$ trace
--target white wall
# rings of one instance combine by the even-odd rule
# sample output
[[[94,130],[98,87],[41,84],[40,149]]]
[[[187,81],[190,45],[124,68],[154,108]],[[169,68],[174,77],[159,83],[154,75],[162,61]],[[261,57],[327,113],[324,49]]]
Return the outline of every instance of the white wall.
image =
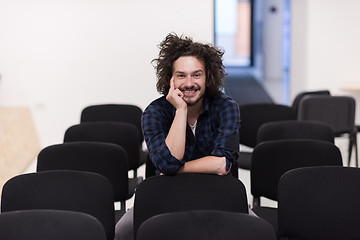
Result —
[[[263,24],[264,25],[263,42],[264,46],[263,48],[264,74],[263,72],[264,81],[281,82],[282,77],[283,73],[282,54],[282,45],[283,19],[283,0],[265,0],[265,4]],[[273,13],[270,9],[274,8],[276,9]]]
[[[143,109],[154,99],[159,96],[155,89],[156,77],[151,60],[157,57],[159,42],[170,32],[189,35],[198,41],[213,42],[213,0],[182,1],[154,0],[35,0],[30,1],[18,0],[0,0],[0,106],[27,106],[31,109],[42,147],[61,142],[66,128],[79,122],[81,109],[90,104],[103,103],[129,103],[138,105]]]
[[[66,128],[79,122],[81,108],[89,104],[115,102],[138,104],[143,110],[150,101],[159,96],[155,88],[155,72],[150,62],[158,53],[157,44],[170,32],[184,33],[204,42],[213,42],[213,0],[181,1],[155,0],[151,1],[142,0],[0,0],[0,106],[30,106],[42,146],[61,142]],[[330,89],[334,94],[341,93],[340,86],[344,81],[359,81],[360,29],[356,26],[360,19],[360,0],[291,0],[292,27],[290,81],[292,99],[299,91],[324,88]],[[261,43],[267,44],[264,38]]]
[[[360,47],[360,29],[358,25],[360,18],[359,12],[360,8],[360,1],[356,0],[291,0],[292,24],[291,57],[291,93],[293,97],[299,91],[317,89],[329,89],[334,94],[339,94],[348,95],[353,93],[341,91],[341,85],[347,82],[360,82],[360,69],[359,65]]]

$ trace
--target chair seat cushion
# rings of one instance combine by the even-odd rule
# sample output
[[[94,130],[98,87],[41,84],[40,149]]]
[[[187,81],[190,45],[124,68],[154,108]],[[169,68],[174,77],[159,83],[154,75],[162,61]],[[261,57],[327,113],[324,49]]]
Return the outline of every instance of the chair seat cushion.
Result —
[[[256,206],[252,208],[252,211],[259,217],[265,220],[271,224],[274,228],[275,232],[278,233],[278,214],[277,208],[265,207]]]

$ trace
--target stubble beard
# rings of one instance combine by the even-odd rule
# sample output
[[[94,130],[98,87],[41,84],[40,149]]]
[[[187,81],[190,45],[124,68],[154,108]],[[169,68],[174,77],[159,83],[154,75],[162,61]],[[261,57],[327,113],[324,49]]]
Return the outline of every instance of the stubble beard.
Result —
[[[186,103],[188,107],[194,106],[200,102],[203,98],[204,96],[204,92],[203,94],[198,96],[197,98],[198,99],[192,100],[192,98],[187,99],[187,97],[183,97],[183,99]],[[184,88],[180,89],[181,91],[190,90],[195,90],[200,92],[201,90],[201,88],[197,86],[198,87]]]
[[[194,106],[200,102],[204,97],[204,94],[198,97],[198,98],[193,101],[185,99],[184,100],[187,104],[188,107]]]

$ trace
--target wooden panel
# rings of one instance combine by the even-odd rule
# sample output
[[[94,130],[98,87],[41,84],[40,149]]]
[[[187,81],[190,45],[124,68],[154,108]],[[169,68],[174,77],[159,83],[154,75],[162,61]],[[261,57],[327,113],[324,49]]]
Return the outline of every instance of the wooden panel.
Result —
[[[36,157],[40,150],[40,145],[31,114],[29,109],[25,107],[0,107],[0,187],[2,188],[3,184],[9,179],[14,176],[22,173],[27,167]]]

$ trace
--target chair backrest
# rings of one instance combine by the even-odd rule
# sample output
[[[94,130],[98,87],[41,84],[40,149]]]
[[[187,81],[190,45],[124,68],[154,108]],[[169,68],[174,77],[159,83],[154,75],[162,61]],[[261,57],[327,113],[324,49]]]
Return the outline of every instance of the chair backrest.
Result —
[[[246,214],[230,212],[209,210],[203,210],[201,211],[196,211],[168,213],[157,215],[145,221],[139,228],[137,239],[140,240],[151,240],[155,239],[162,240],[166,240],[170,239],[175,240],[181,240],[185,239],[190,240],[197,240],[201,239],[212,240],[224,239],[231,240],[246,240],[250,239],[255,240],[276,240],[276,235],[271,225],[264,220],[260,218]]]
[[[106,235],[102,225],[95,217],[79,212],[55,210],[25,210],[21,211],[13,211],[0,214],[0,240],[21,240],[25,239],[48,240],[78,240],[82,239],[93,240],[106,240]]]
[[[109,180],[103,176],[95,173],[77,171],[61,170],[56,171],[48,171],[24,174],[13,177],[4,184],[1,197],[1,212],[5,212],[21,210],[44,209],[65,210],[82,212],[93,216],[99,220],[103,225],[108,239],[114,239],[114,234],[115,222],[113,189]]]
[[[266,141],[286,139],[310,139],[328,141],[326,142],[334,143],[334,134],[331,127],[327,124],[322,122],[304,121],[290,120],[288,121],[279,121],[266,123],[261,126],[258,131],[258,135],[257,139],[258,143]]]
[[[109,179],[112,184],[114,191],[114,201],[122,201],[130,198],[129,193],[128,162],[127,153],[121,146],[109,143],[99,142],[68,142],[66,143],[58,144],[49,146],[41,150],[37,158],[37,171],[62,170],[72,170],[94,172],[102,175]]]
[[[259,103],[255,104],[251,104],[245,105],[240,106],[241,122],[241,126],[239,130],[240,134],[239,133],[240,138],[239,143],[253,148],[257,143],[257,132],[261,125],[268,122],[288,120],[296,120],[295,115],[291,107],[283,105],[266,103]]]
[[[360,169],[356,168],[340,167],[308,167],[293,170],[288,172],[281,177],[279,184],[279,197],[278,206],[279,234],[287,239],[329,240],[336,240],[340,239],[345,240],[356,239],[360,239],[360,204],[360,189],[358,184],[360,181]]]
[[[349,133],[355,131],[355,101],[353,97],[345,96],[307,96],[302,99],[300,103],[299,109],[298,120],[303,121],[317,121],[324,122],[330,125],[336,135],[344,133]]]
[[[307,91],[301,92],[298,94],[296,96],[293,101],[291,106],[293,109],[296,115],[298,114],[300,101],[305,97],[310,95],[317,96],[330,96],[331,94],[329,90],[319,90],[317,91]]]
[[[129,165],[128,164],[129,169],[136,169],[139,165],[140,151],[139,147],[140,139],[140,133],[134,125],[128,123],[118,122],[87,122],[85,123],[77,124],[70,127],[65,131],[64,142],[87,141],[106,142],[115,144],[119,145],[125,149],[127,153],[128,157]]]
[[[84,108],[81,113],[81,118],[80,122],[104,121],[109,121],[126,122],[132,124],[136,126],[141,136],[141,142],[143,141],[143,137],[141,125],[142,109],[135,105],[129,104],[100,104],[98,105],[91,105]]]
[[[278,182],[281,176],[286,172],[292,169],[309,166],[314,166],[333,165],[342,166],[342,157],[340,151],[336,145],[328,142],[316,140],[297,140],[291,139],[289,140],[276,140],[263,142],[257,145],[252,153],[252,163],[250,175],[250,179],[251,193],[254,198],[265,197],[277,201],[278,191]]]
[[[244,213],[248,213],[248,205],[245,187],[240,180],[231,176],[221,176],[210,174],[193,174],[187,173],[173,176],[156,176],[145,179],[138,187],[136,192],[134,204],[134,234],[136,235],[138,229],[143,222],[153,216],[164,213],[195,210],[218,210]]]

